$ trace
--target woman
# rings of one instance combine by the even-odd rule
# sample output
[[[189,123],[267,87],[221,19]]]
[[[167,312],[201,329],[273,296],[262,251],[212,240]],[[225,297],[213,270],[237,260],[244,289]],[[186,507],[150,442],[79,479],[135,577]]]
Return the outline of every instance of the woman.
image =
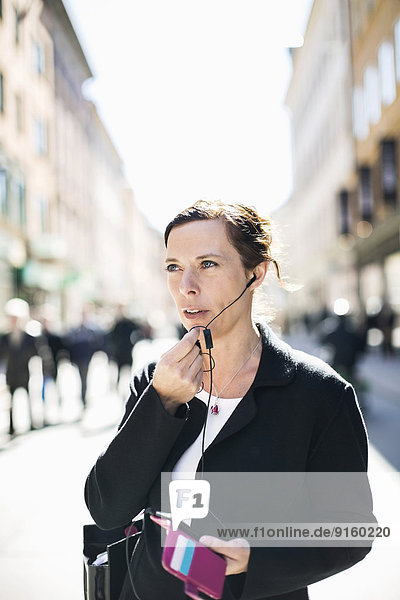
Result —
[[[266,325],[255,325],[252,316],[253,293],[262,285],[272,261],[280,278],[279,266],[272,256],[270,223],[249,207],[201,201],[178,215],[166,228],[165,237],[168,284],[182,322],[188,333],[155,364],[150,365],[134,377],[125,414],[118,433],[89,475],[86,486],[86,502],[94,519],[101,528],[110,529],[127,523],[146,506],[160,509],[161,472],[171,472],[174,477],[204,468],[205,472],[284,472],[367,471],[367,444],[365,430],[351,386],[323,362],[295,350],[278,339]],[[247,544],[231,544],[207,535],[202,541],[226,557],[227,569],[223,598],[298,600],[308,598],[307,585],[349,567],[363,558],[370,548],[291,548],[251,547]],[[135,589],[126,581],[121,599],[185,599],[182,582],[166,572],[161,565],[160,531],[158,525],[146,518],[146,526],[131,565]],[[207,351],[204,327],[212,333],[212,360]],[[207,414],[207,425],[203,443],[203,428]],[[202,445],[205,449],[202,463]]]

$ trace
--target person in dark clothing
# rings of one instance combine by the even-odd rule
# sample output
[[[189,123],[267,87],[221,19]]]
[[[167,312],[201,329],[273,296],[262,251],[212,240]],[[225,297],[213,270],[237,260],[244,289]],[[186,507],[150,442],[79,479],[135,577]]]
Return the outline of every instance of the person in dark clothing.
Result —
[[[118,314],[113,326],[108,335],[109,351],[112,359],[116,362],[118,370],[117,381],[117,387],[120,380],[121,372],[124,367],[132,368],[132,352],[136,342],[140,340],[142,336],[140,325],[135,321],[127,317],[124,313],[124,309],[121,304],[118,310]]]
[[[348,315],[341,315],[336,318],[331,318],[330,322],[332,323],[331,330],[324,333],[321,337],[321,343],[330,346],[332,350],[332,358],[331,362],[334,369],[338,371],[341,375],[354,384],[356,383],[355,369],[358,361],[365,349],[365,336],[360,333],[353,325]]]
[[[383,332],[382,352],[384,356],[390,356],[394,354],[394,349],[392,341],[393,331],[395,324],[396,318],[396,314],[393,309],[389,302],[385,301],[377,317],[377,327]]]
[[[59,363],[61,359],[66,357],[66,348],[62,336],[51,330],[51,322],[54,317],[54,308],[47,305],[41,308],[38,319],[41,324],[41,334],[37,338],[37,344],[39,355],[42,361],[42,372],[43,376],[42,387],[42,398],[45,414],[46,412],[46,398],[48,388],[53,382],[56,390],[58,401],[58,407],[60,410],[62,403],[62,399],[57,378],[58,376]],[[45,425],[47,423],[45,415]]]
[[[100,328],[89,319],[88,309],[84,309],[82,313],[82,321],[80,325],[70,330],[64,341],[65,346],[68,352],[71,363],[77,366],[79,373],[81,384],[81,400],[84,410],[87,406],[87,381],[89,366],[93,356],[96,352],[104,349],[104,334]]]
[[[47,374],[48,377],[50,377],[56,381],[58,376],[58,372],[60,360],[66,355],[66,349],[64,341],[62,335],[56,333],[49,328],[49,324],[47,319],[42,319],[42,331],[41,335],[44,337],[46,345],[49,349],[51,356],[51,365]]]
[[[242,205],[200,201],[180,214],[166,227],[165,238],[168,285],[187,333],[155,363],[148,365],[134,376],[126,409],[117,434],[88,475],[85,488],[85,499],[92,516],[100,528],[110,529],[127,524],[145,507],[161,510],[162,473],[174,479],[196,479],[208,474],[233,473],[243,502],[231,493],[228,503],[222,504],[216,499],[205,521],[197,519],[193,527],[202,542],[223,556],[226,562],[226,575],[222,600],[304,600],[308,598],[307,586],[353,565],[365,557],[371,547],[257,547],[240,538],[226,541],[212,535],[207,527],[213,520],[226,521],[228,513],[243,519],[248,504],[257,494],[242,482],[246,473],[282,473],[359,472],[366,481],[367,459],[367,438],[352,386],[321,360],[295,350],[277,338],[268,326],[254,321],[252,315],[253,294],[265,279],[269,265],[273,264],[281,281],[280,267],[271,253],[271,229],[269,220],[261,218],[254,209]],[[182,600],[186,598],[182,582],[163,568],[159,527],[145,514],[144,528],[131,559],[130,570],[132,581],[126,577],[119,600]],[[365,522],[374,521],[370,491],[367,483],[362,510],[356,515]],[[212,361],[208,338],[212,332]]]
[[[30,423],[30,430],[35,429],[32,412],[32,404],[29,389],[29,382],[30,378],[29,367],[29,363],[32,357],[38,354],[35,338],[29,334],[24,329],[24,325],[29,317],[29,306],[24,300],[17,298],[13,298],[7,302],[5,309],[6,313],[9,317],[11,329],[9,333],[3,334],[0,339],[0,359],[5,360],[6,382],[10,393],[9,424],[9,435],[15,435],[13,413],[14,395],[17,389],[21,388],[26,391],[28,398],[28,403]]]

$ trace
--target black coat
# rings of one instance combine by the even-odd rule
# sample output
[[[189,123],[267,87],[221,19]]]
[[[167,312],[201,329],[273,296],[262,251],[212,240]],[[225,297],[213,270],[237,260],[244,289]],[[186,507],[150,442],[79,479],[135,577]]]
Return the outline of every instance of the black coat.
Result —
[[[88,365],[96,352],[103,350],[104,346],[104,335],[100,328],[91,324],[83,323],[77,327],[72,329],[66,336],[63,342],[69,354],[71,363],[78,365]]]
[[[324,471],[367,472],[367,437],[352,387],[327,365],[318,359],[293,349],[276,337],[268,327],[262,327],[263,345],[261,360],[254,382],[228,421],[205,452],[205,472],[287,472]],[[85,493],[87,505],[95,521],[101,528],[110,529],[127,523],[144,507],[160,508],[160,472],[172,471],[178,459],[201,432],[206,406],[196,398],[180,408],[174,417],[166,412],[150,380],[155,365],[150,365],[134,378],[125,414],[118,433],[107,449],[99,458],[87,479]],[[267,548],[252,548],[247,573],[226,577],[223,599],[261,600],[265,598],[284,600],[300,600],[308,597],[306,586],[347,568],[361,560],[369,551],[370,547],[328,548]],[[159,527],[146,518],[146,526],[133,560],[134,580],[141,600],[184,600],[183,583],[162,569]],[[368,514],[363,522],[372,520],[372,501],[367,499]],[[123,599],[134,598],[128,584]]]
[[[38,354],[35,338],[26,332],[22,332],[19,345],[14,345],[11,340],[11,334],[4,334],[0,340],[0,358],[4,359],[6,363],[6,382],[9,387],[11,392],[13,392],[20,387],[28,389],[30,375],[28,365],[31,358]]]
[[[123,317],[116,321],[108,336],[110,346],[109,351],[110,357],[114,359],[119,366],[132,365],[132,351],[135,344],[141,337],[141,333],[139,325],[133,321],[125,317]]]

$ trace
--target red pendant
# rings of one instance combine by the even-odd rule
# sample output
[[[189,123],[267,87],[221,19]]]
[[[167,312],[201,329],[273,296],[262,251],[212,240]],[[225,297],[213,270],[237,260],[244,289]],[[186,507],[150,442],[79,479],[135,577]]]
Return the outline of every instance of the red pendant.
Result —
[[[211,406],[210,412],[212,415],[216,415],[220,413],[219,408],[217,404]]]

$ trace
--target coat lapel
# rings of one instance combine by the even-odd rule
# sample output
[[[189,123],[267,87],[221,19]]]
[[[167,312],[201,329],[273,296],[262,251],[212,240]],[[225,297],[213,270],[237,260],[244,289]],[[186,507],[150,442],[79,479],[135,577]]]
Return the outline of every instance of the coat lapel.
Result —
[[[257,413],[257,408],[254,398],[252,386],[245,395],[234,411],[231,416],[220,431],[208,448],[212,447],[244,427],[253,420]],[[210,414],[208,418],[213,418]]]
[[[186,422],[170,453],[164,466],[162,471],[171,471],[182,454],[196,439],[201,431],[204,423],[206,412],[206,406],[199,398],[193,398],[189,403],[189,414]]]
[[[296,364],[291,354],[291,347],[277,337],[267,325],[257,325],[262,337],[262,352],[259,366],[253,383],[237,407],[209,447],[211,448],[244,427],[256,417],[257,413],[257,404],[254,397],[254,390],[259,387],[266,386],[278,386],[287,385],[294,379],[296,368]]]

